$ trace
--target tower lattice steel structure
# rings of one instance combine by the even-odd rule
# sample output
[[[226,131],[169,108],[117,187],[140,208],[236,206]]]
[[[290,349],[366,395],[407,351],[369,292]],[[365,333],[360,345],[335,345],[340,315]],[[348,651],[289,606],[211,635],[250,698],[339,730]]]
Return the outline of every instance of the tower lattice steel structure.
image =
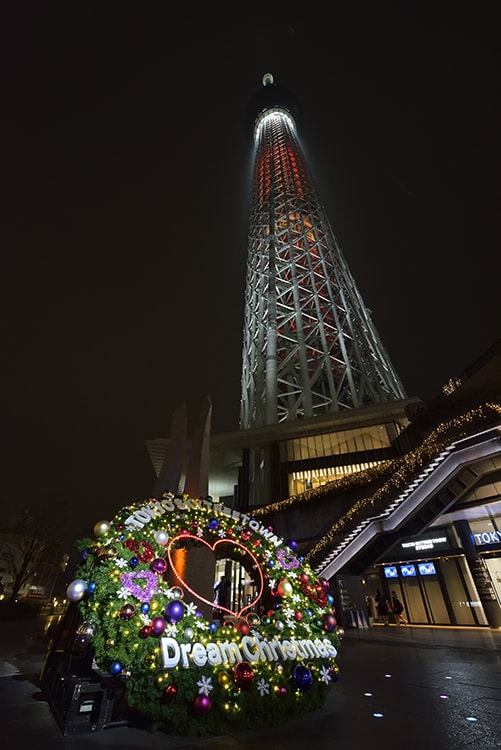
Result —
[[[298,106],[291,94],[275,84],[270,73],[263,76],[263,87],[253,103],[255,159],[250,213],[243,342],[240,426],[244,429],[405,398],[405,392],[385,350],[340,249],[316,189],[297,134]]]

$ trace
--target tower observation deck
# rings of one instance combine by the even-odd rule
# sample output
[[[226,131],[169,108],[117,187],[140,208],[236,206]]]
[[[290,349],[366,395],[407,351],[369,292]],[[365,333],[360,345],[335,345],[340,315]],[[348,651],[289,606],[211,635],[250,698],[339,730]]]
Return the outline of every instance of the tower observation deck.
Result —
[[[263,87],[252,102],[250,110],[254,129],[254,169],[250,210],[243,339],[240,422],[241,430],[406,398],[403,387],[384,348],[338,244],[318,194],[296,132],[301,110],[291,93],[275,84],[271,73],[263,76]]]

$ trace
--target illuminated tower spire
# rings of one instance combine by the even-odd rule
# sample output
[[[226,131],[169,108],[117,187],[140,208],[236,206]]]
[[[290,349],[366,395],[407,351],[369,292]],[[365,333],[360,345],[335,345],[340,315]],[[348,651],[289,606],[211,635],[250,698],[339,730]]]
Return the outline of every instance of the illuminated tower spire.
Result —
[[[263,76],[263,87],[252,104],[255,150],[253,184],[250,214],[244,321],[240,426],[244,429],[405,398],[403,387],[393,368],[342,254],[316,189],[301,147],[297,131],[299,109],[291,93],[275,85],[271,73]]]

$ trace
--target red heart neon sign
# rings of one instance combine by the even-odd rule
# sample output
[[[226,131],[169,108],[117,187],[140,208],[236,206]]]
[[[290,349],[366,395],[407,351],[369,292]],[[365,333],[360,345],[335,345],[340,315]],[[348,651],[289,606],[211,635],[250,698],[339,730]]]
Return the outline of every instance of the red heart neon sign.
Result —
[[[253,609],[257,601],[261,598],[264,588],[264,578],[258,561],[254,555],[243,545],[231,539],[219,539],[213,544],[211,544],[200,537],[184,533],[172,538],[167,548],[167,553],[170,569],[174,574],[181,586],[190,592],[195,598],[212,607],[213,603],[199,594],[189,586],[176,569],[173,558],[171,554],[171,549],[176,541],[180,540],[192,539],[198,543],[203,544],[215,553],[217,547],[222,544],[230,544],[234,547],[238,547],[244,553],[249,556],[255,565],[259,574],[260,584],[260,590],[252,603],[247,605],[237,612],[221,606],[216,607],[219,610],[225,612],[232,616],[240,618],[245,611]]]

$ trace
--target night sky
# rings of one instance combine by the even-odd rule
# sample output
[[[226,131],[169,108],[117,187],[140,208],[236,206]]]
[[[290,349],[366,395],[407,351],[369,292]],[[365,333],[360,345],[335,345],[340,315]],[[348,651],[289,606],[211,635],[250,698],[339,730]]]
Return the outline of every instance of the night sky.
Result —
[[[0,380],[3,444],[0,496],[3,509],[42,508],[58,514],[65,537],[73,541],[126,504],[148,497],[156,480],[143,440],[168,435],[172,411],[185,400],[192,425],[205,394],[213,399],[213,432],[238,429],[242,330],[252,143],[245,126],[245,110],[267,71],[297,95],[303,110],[302,142],[340,246],[408,395],[432,399],[450,377],[458,375],[500,338],[499,164],[499,24],[485,3],[463,15],[451,2],[428,14],[419,3],[379,4],[370,16],[362,7],[307,17],[308,8],[284,17],[268,2],[248,5],[249,20],[237,22],[216,10],[202,17],[194,11],[152,11],[139,4],[99,3],[62,5],[20,3],[0,14],[2,168],[2,363]]]

